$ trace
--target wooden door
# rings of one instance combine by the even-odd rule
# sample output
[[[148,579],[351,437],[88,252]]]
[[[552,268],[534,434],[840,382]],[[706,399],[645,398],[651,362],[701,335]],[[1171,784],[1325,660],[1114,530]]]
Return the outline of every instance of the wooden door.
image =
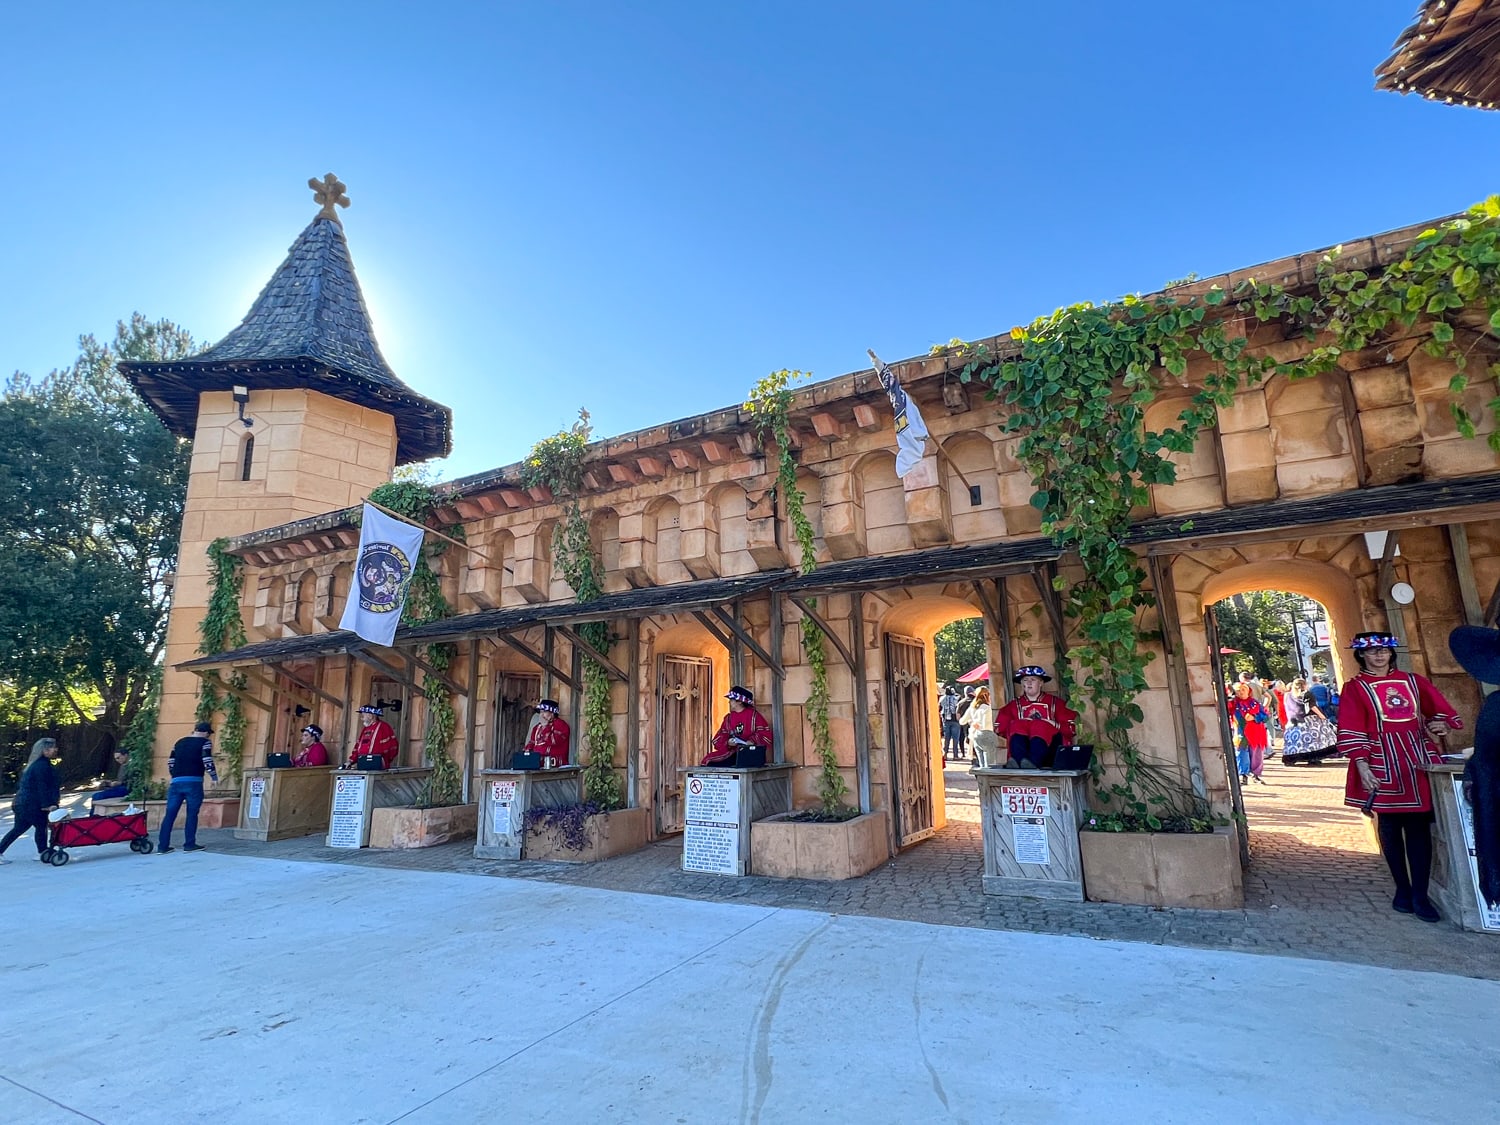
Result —
[[[657,832],[661,834],[681,832],[684,826],[683,769],[700,763],[710,744],[713,696],[712,665],[708,659],[663,654],[658,660],[655,802]]]
[[[1211,606],[1204,611],[1204,627],[1211,663],[1211,667],[1226,763],[1226,772],[1231,793],[1232,809],[1240,823],[1244,824],[1245,809],[1235,757],[1233,730],[1228,717],[1228,703],[1225,691],[1224,663],[1220,651],[1221,644],[1214,612]],[[1248,864],[1250,860],[1249,832],[1238,832],[1242,864]]]
[[[897,832],[901,847],[916,842],[935,832],[932,784],[932,745],[927,702],[927,681],[924,645],[918,640],[887,633],[886,642],[887,697],[889,702],[892,773],[896,789]]]
[[[303,727],[316,721],[316,699],[312,693],[278,674],[274,680],[276,687],[276,712],[274,718],[274,729],[265,753],[284,752],[296,756],[301,750],[300,732]],[[298,665],[293,669],[300,679],[316,683],[317,669],[310,665]],[[248,762],[244,765],[262,765],[263,762]]]
[[[490,768],[510,769],[512,756],[524,748],[537,704],[540,700],[541,678],[539,674],[512,673],[500,673],[497,678],[496,694],[497,710],[494,744],[491,753]]]

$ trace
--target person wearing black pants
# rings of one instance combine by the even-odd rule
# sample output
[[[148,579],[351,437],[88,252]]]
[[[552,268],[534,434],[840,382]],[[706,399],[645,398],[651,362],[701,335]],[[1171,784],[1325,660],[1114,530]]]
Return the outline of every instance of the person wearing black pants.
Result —
[[[1381,850],[1395,883],[1396,893],[1393,904],[1398,912],[1413,913],[1418,905],[1429,903],[1429,887],[1432,863],[1432,847],[1431,828],[1435,814],[1428,812],[1382,813],[1378,816],[1377,829]]]
[[[32,829],[39,858],[47,849],[47,813],[60,803],[60,784],[50,756],[56,752],[56,740],[43,737],[35,742],[13,801],[15,825],[0,841],[0,863],[9,863],[2,857],[10,844]]]

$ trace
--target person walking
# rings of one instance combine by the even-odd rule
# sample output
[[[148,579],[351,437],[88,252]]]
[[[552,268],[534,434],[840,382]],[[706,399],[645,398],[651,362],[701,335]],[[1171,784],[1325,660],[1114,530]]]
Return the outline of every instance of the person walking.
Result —
[[[996,745],[994,714],[990,701],[990,693],[988,687],[979,687],[969,708],[964,712],[960,721],[963,726],[968,728],[973,764],[980,764],[979,752],[981,742],[986,743],[990,749]],[[983,732],[988,732],[992,738],[982,740],[978,737]]]
[[[962,727],[959,721],[959,704],[960,700],[954,685],[950,683],[945,686],[939,700],[943,759],[945,763],[950,760],[961,761]]]
[[[1237,767],[1241,783],[1246,785],[1252,777],[1259,783],[1264,784],[1262,775],[1267,738],[1268,714],[1251,683],[1243,679],[1235,685],[1235,694],[1228,702],[1228,712],[1235,739]]]
[[[34,831],[34,839],[39,859],[48,848],[47,835],[47,813],[60,804],[60,784],[56,770],[51,759],[57,748],[56,739],[45,737],[35,742],[20,779],[12,805],[15,821],[11,829],[0,841],[0,863],[10,863],[2,857],[7,848],[29,829]]]
[[[206,722],[197,722],[192,734],[177,741],[169,757],[168,768],[171,779],[168,787],[166,808],[159,833],[158,854],[172,853],[171,835],[179,809],[186,803],[187,812],[184,830],[184,851],[204,850],[196,841],[199,812],[203,801],[204,777],[206,772],[215,782],[219,780],[212,755],[212,727]]]

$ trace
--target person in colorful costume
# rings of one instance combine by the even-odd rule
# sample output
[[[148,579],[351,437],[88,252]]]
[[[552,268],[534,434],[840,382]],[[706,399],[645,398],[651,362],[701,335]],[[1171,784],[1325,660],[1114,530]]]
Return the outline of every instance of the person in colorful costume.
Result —
[[[397,739],[393,728],[383,720],[383,708],[376,706],[360,706],[357,711],[364,717],[364,723],[350,756],[348,767],[353,768],[361,755],[378,754],[384,759],[385,769],[393,768],[399,751]]]
[[[1487,696],[1475,724],[1473,752],[1465,765],[1462,790],[1472,814],[1476,863],[1478,871],[1480,892],[1492,907],[1500,909],[1500,691],[1491,691]],[[1449,637],[1449,647],[1458,663],[1483,685],[1500,684],[1500,631],[1482,626],[1460,626]]]
[[[544,768],[558,768],[569,764],[571,733],[570,725],[560,717],[560,709],[557,700],[543,699],[536,706],[537,717],[540,721],[532,724],[523,750],[541,755]]]
[[[712,740],[712,748],[702,760],[701,765],[728,767],[737,766],[764,765],[769,758],[773,740],[773,732],[770,722],[754,708],[754,697],[752,691],[735,685],[726,695],[730,705],[730,712],[725,716]]]
[[[1435,740],[1463,726],[1453,707],[1426,678],[1394,668],[1397,637],[1386,632],[1360,632],[1350,646],[1362,671],[1346,683],[1340,706],[1338,748],[1350,757],[1344,803],[1375,814],[1381,849],[1396,886],[1392,909],[1435,923],[1441,918],[1428,896],[1432,859],[1431,826],[1434,818],[1429,776],[1420,766],[1441,761]]]
[[[1264,754],[1268,743],[1268,728],[1269,716],[1252,683],[1242,679],[1234,686],[1234,694],[1228,701],[1228,713],[1235,738],[1236,758],[1241,784],[1248,783],[1251,777],[1263,785]]]
[[[308,724],[300,732],[302,750],[293,759],[293,766],[299,768],[319,767],[328,765],[329,759],[326,747],[322,744],[323,729],[315,724]]]
[[[994,724],[996,734],[1005,745],[1009,756],[1007,768],[1050,768],[1058,747],[1075,742],[1078,715],[1058,695],[1041,690],[1051,677],[1042,666],[1028,665],[1016,670],[1012,679],[1020,688],[1020,694],[997,711]]]

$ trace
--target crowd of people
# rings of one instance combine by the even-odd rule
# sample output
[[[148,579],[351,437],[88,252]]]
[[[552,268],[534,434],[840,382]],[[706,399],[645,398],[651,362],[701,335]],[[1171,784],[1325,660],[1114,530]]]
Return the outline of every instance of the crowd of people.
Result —
[[[1236,753],[1236,764],[1241,784],[1265,784],[1263,773],[1266,760],[1280,754],[1285,764],[1313,761],[1340,753],[1336,743],[1340,695],[1324,674],[1300,675],[1289,681],[1265,679],[1247,671],[1225,684],[1226,705]],[[1274,746],[1278,740],[1282,745],[1278,751]]]

